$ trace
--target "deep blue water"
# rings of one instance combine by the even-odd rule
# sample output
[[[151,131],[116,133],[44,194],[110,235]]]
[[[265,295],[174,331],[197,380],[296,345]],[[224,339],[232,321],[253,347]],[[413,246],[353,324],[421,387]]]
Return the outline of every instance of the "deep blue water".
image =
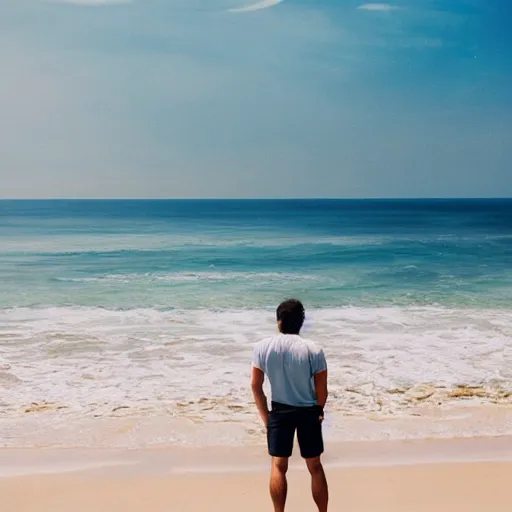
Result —
[[[512,303],[512,200],[356,200],[140,201],[133,200],[105,201],[52,200],[44,201],[0,201],[0,308],[64,306],[97,306],[111,309],[140,307],[164,309],[173,308],[271,308],[284,297],[297,295],[312,307],[406,305],[439,305],[449,307],[510,307]]]

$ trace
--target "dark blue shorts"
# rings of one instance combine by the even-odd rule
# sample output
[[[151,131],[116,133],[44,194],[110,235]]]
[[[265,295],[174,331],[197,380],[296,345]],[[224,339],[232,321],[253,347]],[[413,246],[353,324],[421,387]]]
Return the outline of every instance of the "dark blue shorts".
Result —
[[[322,432],[322,424],[320,418],[323,414],[323,409],[319,406],[307,407],[294,407],[273,402],[267,429],[267,438],[269,454],[274,457],[280,457],[284,458],[292,456],[295,432],[297,432],[297,438],[300,450],[301,456],[306,459],[319,457],[324,452],[324,446]]]

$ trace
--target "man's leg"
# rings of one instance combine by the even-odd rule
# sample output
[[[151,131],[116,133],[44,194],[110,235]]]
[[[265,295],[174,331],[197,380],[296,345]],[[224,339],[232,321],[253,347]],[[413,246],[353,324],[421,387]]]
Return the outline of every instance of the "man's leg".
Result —
[[[288,459],[292,455],[295,432],[295,417],[294,412],[287,409],[275,409],[275,404],[273,404],[273,409],[270,414],[267,430],[268,450],[272,460],[270,487],[270,492],[274,507],[275,512],[284,512],[287,494],[287,482],[286,475],[288,468]]]
[[[319,512],[327,512],[328,506],[328,487],[325,475],[321,461],[321,456],[324,451],[324,447],[322,431],[322,421],[316,408],[311,408],[302,412],[297,430],[298,440],[302,456],[305,460],[312,479],[312,493]]]
[[[316,457],[314,458],[306,459],[306,463],[311,476],[312,492],[313,498],[318,508],[318,512],[327,512],[328,508],[329,493],[328,492],[328,486],[325,474],[320,457]]]
[[[272,463],[270,485],[270,492],[275,512],[285,512],[285,507],[287,495],[287,479],[286,475],[288,468],[288,458],[280,457],[272,457]]]

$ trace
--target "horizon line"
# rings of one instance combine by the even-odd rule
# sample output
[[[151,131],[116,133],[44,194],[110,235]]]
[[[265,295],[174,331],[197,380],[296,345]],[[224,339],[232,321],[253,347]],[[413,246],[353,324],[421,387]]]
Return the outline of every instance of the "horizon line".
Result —
[[[187,197],[183,198],[169,197],[160,198],[156,197],[139,198],[135,197],[124,197],[120,198],[112,197],[57,197],[35,198],[26,197],[12,198],[0,198],[0,202],[11,201],[448,201],[487,200],[512,200],[512,197],[502,196],[471,196],[463,197],[437,196],[427,197],[423,196],[405,197],[398,196],[394,197],[390,196],[386,197],[302,197],[298,196],[296,197],[222,197]]]

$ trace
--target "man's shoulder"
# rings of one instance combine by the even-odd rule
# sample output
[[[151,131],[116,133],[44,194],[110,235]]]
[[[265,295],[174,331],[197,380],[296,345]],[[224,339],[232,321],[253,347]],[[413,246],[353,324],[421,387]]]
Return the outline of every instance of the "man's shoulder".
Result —
[[[303,343],[305,344],[310,352],[315,355],[319,354],[323,352],[323,347],[317,342],[307,338],[302,338]]]
[[[266,348],[273,344],[277,342],[277,337],[275,336],[270,336],[260,340],[260,341],[256,343],[255,348],[256,349],[260,349]]]
[[[318,343],[310,339],[301,337],[295,337],[291,346],[290,341],[285,335],[274,335],[261,339],[255,346],[255,350],[261,351],[270,349],[273,347],[277,347],[281,348],[284,347],[289,350],[297,350],[301,345],[314,355],[322,353],[324,348]],[[298,340],[298,345],[296,344]]]

